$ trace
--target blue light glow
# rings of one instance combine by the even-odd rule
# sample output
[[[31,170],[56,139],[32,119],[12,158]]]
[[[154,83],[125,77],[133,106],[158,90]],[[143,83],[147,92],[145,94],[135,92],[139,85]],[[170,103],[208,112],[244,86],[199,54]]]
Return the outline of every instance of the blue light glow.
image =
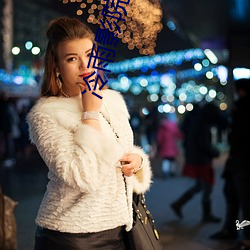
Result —
[[[155,56],[149,56],[139,57],[132,59],[121,61],[122,62],[112,63],[108,64],[107,68],[113,73],[117,74],[121,73],[125,73],[129,71],[141,70],[142,72],[146,72],[146,69],[150,68],[153,69],[157,66],[166,65],[164,66],[171,65],[179,65],[183,63],[191,60],[198,59],[202,60],[205,56],[203,50],[197,48],[195,49],[189,49],[181,51],[172,51],[168,53],[153,55]]]
[[[31,41],[27,41],[25,44],[25,48],[28,50],[29,50],[33,47],[33,43]]]
[[[246,68],[234,68],[233,71],[233,76],[234,80],[237,80],[243,78],[248,78],[249,80],[250,76],[250,69]]]

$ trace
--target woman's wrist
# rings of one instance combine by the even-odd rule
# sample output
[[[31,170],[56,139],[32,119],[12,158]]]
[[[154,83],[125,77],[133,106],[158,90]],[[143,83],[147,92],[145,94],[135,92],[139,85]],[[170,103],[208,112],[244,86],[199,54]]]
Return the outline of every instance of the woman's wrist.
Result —
[[[137,170],[133,172],[135,173],[133,174],[135,174],[140,170],[142,169],[143,165],[142,166],[143,162],[143,158],[141,156],[141,164]]]
[[[137,171],[141,170],[143,166],[143,158],[141,156],[141,165],[139,167]]]
[[[142,167],[143,161],[143,157],[141,160],[141,164],[138,169],[139,170],[141,170],[143,166]]]
[[[82,121],[89,120],[89,119],[92,120],[99,120],[99,112],[95,111],[84,111],[82,117]]]
[[[85,111],[84,113],[83,111],[82,119],[82,123],[86,125],[88,125],[99,131],[101,131],[101,127],[99,121],[99,112],[95,111]]]

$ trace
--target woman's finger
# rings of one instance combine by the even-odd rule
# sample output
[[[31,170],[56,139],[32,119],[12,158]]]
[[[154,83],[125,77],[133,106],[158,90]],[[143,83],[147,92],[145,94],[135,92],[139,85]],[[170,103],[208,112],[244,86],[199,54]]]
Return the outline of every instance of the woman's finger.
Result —
[[[85,85],[81,83],[77,83],[78,87],[79,86],[81,93],[85,90],[86,90],[86,85]]]

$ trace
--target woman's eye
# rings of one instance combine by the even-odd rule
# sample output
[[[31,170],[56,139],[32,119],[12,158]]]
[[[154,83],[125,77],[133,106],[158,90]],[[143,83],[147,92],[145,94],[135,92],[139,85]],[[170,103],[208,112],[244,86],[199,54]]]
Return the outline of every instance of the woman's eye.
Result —
[[[89,54],[88,52],[87,57],[91,57],[91,56],[95,57],[96,53],[94,52],[93,52],[92,56],[90,52]]]
[[[77,60],[76,57],[71,57],[66,60],[69,62]]]

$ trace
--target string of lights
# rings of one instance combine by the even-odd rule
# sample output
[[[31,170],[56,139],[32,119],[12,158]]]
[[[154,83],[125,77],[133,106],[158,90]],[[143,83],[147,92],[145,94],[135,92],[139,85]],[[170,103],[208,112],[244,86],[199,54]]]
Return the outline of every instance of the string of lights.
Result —
[[[157,66],[169,66],[180,65],[186,62],[197,60],[201,60],[205,58],[205,57],[204,53],[202,49],[196,48],[195,49],[191,48],[191,49],[177,51],[173,51],[166,53],[157,54],[152,56],[148,56],[138,57],[131,59],[126,60],[119,62],[113,62],[112,64],[108,65],[108,69],[112,71],[112,73],[124,73],[129,71],[142,70],[146,67],[149,68],[154,68]]]

